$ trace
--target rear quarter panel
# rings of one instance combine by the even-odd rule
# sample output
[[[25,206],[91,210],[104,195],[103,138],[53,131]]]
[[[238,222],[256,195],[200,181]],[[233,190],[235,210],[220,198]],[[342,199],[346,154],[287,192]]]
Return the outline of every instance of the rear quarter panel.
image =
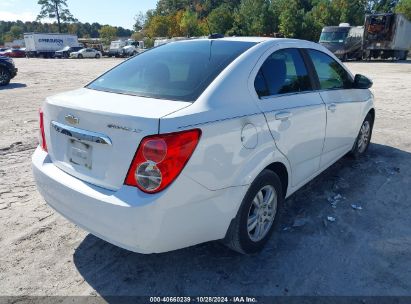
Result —
[[[197,128],[202,129],[202,136],[198,145],[182,174],[186,175],[209,189],[214,190],[250,184],[261,171],[270,164],[276,161],[283,162],[288,169],[288,164],[284,157],[277,150],[264,116],[252,98],[248,89],[248,81],[250,73],[261,55],[270,47],[271,43],[262,43],[244,53],[225,69],[204,92],[197,101],[190,106],[160,119],[160,133],[174,132],[181,130]],[[242,142],[242,129],[247,125],[256,132],[248,132]],[[258,143],[251,149],[247,141]]]

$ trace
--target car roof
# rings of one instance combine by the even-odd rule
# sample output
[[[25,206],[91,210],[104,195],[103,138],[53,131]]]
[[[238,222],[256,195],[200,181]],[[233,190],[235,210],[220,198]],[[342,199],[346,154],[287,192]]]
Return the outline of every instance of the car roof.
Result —
[[[304,40],[288,38],[279,38],[265,37],[249,36],[245,36],[240,37],[232,36],[233,37],[228,37],[212,39],[206,38],[195,39],[181,40],[173,42],[174,43],[188,43],[200,40],[204,40],[225,41],[252,42],[257,44],[264,43],[270,43],[287,44],[291,43],[298,44],[302,47],[310,48],[311,47],[318,47],[318,44],[315,42]]]

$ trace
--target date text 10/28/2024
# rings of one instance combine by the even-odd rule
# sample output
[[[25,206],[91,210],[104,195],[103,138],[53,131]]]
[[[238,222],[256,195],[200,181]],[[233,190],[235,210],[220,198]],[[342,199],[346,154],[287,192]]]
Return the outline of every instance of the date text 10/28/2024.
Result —
[[[203,297],[199,296],[200,297],[150,297],[150,303],[258,303],[257,299],[253,297],[244,297],[240,296],[236,297],[213,297],[207,296]]]

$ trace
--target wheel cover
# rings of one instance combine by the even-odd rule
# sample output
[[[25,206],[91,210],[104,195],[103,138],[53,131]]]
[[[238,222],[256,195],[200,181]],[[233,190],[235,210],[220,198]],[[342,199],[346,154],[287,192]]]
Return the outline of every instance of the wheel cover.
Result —
[[[253,242],[257,242],[262,240],[267,234],[269,232],[274,220],[277,210],[277,194],[274,187],[271,185],[266,185],[260,189],[254,198],[251,205],[248,213],[247,222],[247,231],[250,238]]]
[[[0,69],[0,84],[3,84],[7,82],[8,80],[8,76],[9,78],[7,71],[3,69]]]
[[[369,121],[364,121],[364,122],[360,130],[360,132],[357,146],[358,150],[359,153],[363,153],[367,147],[370,140],[370,133],[371,129]]]

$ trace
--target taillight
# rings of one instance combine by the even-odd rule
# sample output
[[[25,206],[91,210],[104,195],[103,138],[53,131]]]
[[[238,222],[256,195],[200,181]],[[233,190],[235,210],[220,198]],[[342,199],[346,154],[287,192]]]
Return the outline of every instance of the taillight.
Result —
[[[39,109],[39,122],[40,128],[39,133],[39,143],[43,150],[47,152],[47,146],[45,137],[44,124],[44,114],[42,110],[43,109]]]
[[[198,128],[193,130],[145,137],[141,142],[131,165],[125,181],[125,185],[134,186],[147,193],[156,193],[161,191],[171,184],[179,175],[190,158],[198,143],[201,133]]]

